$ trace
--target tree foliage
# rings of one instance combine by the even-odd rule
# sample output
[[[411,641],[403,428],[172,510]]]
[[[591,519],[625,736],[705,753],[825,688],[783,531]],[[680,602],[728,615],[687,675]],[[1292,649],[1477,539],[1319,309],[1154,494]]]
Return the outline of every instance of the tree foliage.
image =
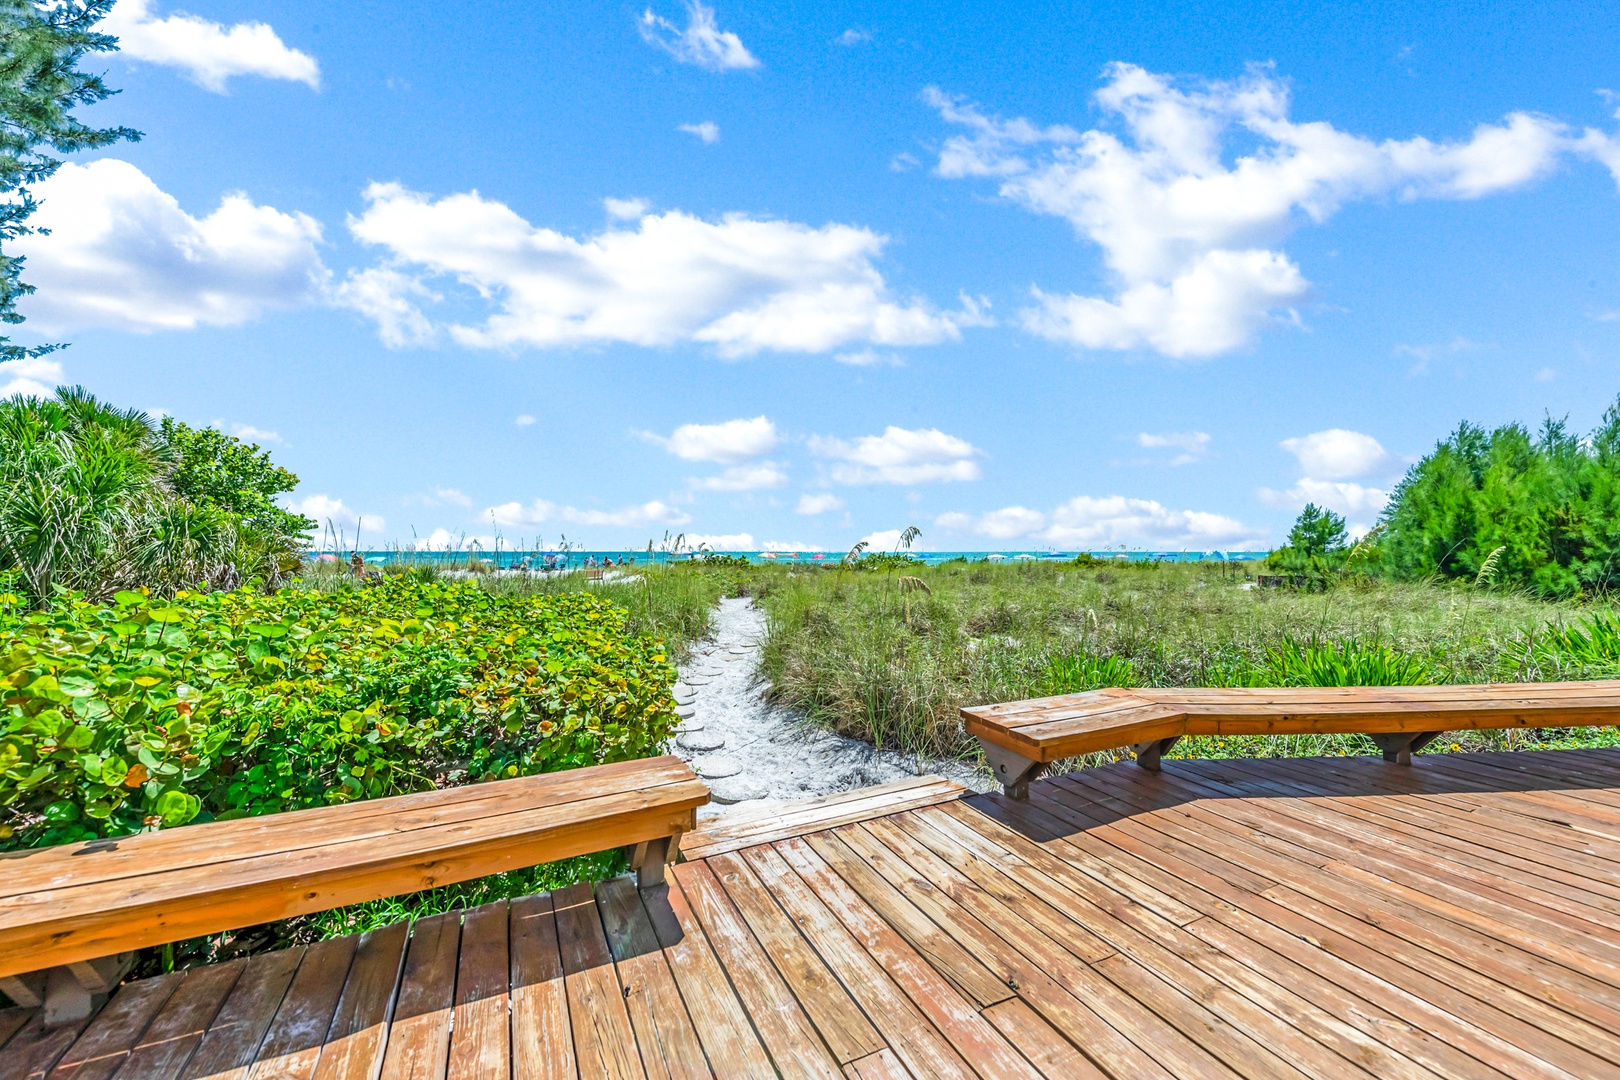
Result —
[[[1611,590],[1620,582],[1620,403],[1620,399],[1605,412],[1597,429],[1584,439],[1570,432],[1564,422],[1548,418],[1536,434],[1516,423],[1489,431],[1465,422],[1411,469],[1397,487],[1384,514],[1379,547],[1383,568],[1396,578],[1417,579],[1429,576],[1480,579],[1480,571],[1499,549],[1490,578],[1498,583],[1527,588],[1541,595],[1560,597]]]
[[[274,583],[295,568],[313,522],[276,506],[273,497],[292,488],[298,479],[253,447],[222,433],[165,420],[160,426],[139,410],[118,410],[76,387],[59,389],[51,399],[17,397],[0,401],[0,571],[18,570],[23,588],[35,604],[45,603],[59,586],[104,598],[120,588],[149,586],[161,593],[202,585],[230,588],[255,577]]]
[[[1308,503],[1300,514],[1290,532],[1288,545],[1307,556],[1323,556],[1343,550],[1347,539],[1347,526],[1344,518],[1328,509],[1318,507],[1313,503]]]
[[[38,230],[26,222],[38,207],[30,189],[53,174],[62,162],[51,154],[97,149],[121,140],[138,140],[141,134],[127,127],[93,128],[72,115],[73,108],[98,102],[116,93],[98,77],[78,70],[86,54],[116,50],[116,39],[93,29],[111,8],[114,0],[0,0],[0,246]],[[14,325],[23,321],[16,302],[34,289],[21,280],[24,258],[0,252],[0,320]],[[49,352],[57,346],[21,347],[0,336],[0,362]]]

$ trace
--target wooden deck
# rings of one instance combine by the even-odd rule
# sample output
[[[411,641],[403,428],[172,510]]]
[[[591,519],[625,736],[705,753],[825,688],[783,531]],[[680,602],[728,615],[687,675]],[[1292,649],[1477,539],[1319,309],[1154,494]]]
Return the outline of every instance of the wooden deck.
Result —
[[[0,1011],[0,1080],[16,1077],[635,1077],[1233,1077],[1620,1077],[1620,751],[1423,755],[1410,770],[1367,758],[1168,762],[1158,775],[1125,764],[1036,782],[1027,802],[972,795],[931,780],[689,835],[670,887],[639,893],[624,878],[279,953],[127,984],[83,1030],[44,1032],[25,1010]]]

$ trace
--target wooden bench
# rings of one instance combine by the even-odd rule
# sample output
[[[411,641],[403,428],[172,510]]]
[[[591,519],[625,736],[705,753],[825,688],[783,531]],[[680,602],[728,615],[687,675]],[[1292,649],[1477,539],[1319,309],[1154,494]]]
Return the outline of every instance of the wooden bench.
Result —
[[[679,758],[662,757],[67,845],[0,854],[0,988],[18,1004],[45,1007],[48,1023],[81,1019],[99,1005],[95,998],[118,984],[136,949],[406,893],[624,846],[643,888],[663,881],[663,865],[677,856],[679,836],[695,827],[696,808],[709,802],[709,791]]]
[[[1446,731],[1620,724],[1620,680],[1586,682],[1382,687],[1113,689],[961,709],[964,728],[979,741],[996,776],[1010,797],[1025,799],[1028,786],[1051,762],[1094,752],[1134,746],[1139,765],[1157,772],[1162,755],[1183,735],[1368,734],[1389,762],[1410,764],[1411,755]]]

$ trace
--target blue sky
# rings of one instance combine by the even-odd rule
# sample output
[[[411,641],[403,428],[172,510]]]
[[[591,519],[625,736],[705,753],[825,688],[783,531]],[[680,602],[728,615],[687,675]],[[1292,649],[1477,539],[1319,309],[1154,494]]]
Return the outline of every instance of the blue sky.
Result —
[[[677,532],[725,547],[844,547],[918,524],[923,548],[1242,548],[1278,543],[1306,498],[1370,524],[1399,473],[1464,418],[1486,424],[1564,415],[1584,430],[1620,392],[1620,119],[1620,10],[1596,5],[1346,5],[1303,15],[1278,4],[966,5],[404,5],[122,0],[107,23],[125,51],[94,61],[123,92],[87,117],[141,128],[144,141],[77,158],[41,190],[50,235],[26,243],[33,296],[19,341],[71,340],[62,353],[0,368],[0,394],[80,382],[107,399],[246,434],[303,478],[292,502],[372,544],[479,537],[637,547]]]

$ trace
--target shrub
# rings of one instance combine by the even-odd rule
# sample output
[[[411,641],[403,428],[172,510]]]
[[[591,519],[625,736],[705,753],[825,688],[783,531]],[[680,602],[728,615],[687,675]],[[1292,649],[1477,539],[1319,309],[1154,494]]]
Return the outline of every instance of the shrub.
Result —
[[[1383,516],[1386,528],[1378,544],[1386,572],[1413,580],[1435,575],[1526,588],[1549,598],[1601,593],[1620,585],[1620,403],[1617,399],[1595,430],[1583,439],[1550,417],[1536,435],[1517,423],[1490,431],[1465,423],[1412,468],[1396,488]]]
[[[274,465],[258,448],[212,429],[195,429],[167,419],[159,426],[141,411],[114,409],[77,387],[60,389],[51,398],[14,397],[0,401],[0,571],[19,571],[21,587],[36,605],[47,604],[58,587],[105,598],[121,587],[149,586],[162,593],[200,585],[230,588],[256,577],[274,583],[296,568],[313,522],[276,506],[274,497],[292,489],[298,478]]]
[[[640,757],[657,752],[673,732],[672,668],[658,639],[626,633],[623,608],[584,592],[531,596],[494,596],[470,582],[438,583],[402,576],[369,588],[329,592],[289,589],[267,597],[246,589],[157,600],[142,592],[121,591],[108,603],[66,595],[48,611],[28,612],[19,593],[0,594],[0,833],[0,847],[36,846],[400,793],[441,785],[521,775]]]
[[[1083,651],[1071,651],[1050,657],[1043,671],[1040,691],[1047,696],[1081,692],[1107,687],[1127,687],[1141,685],[1133,664],[1128,659],[1117,656],[1099,656]]]
[[[1620,618],[1608,610],[1590,614],[1576,623],[1559,627],[1549,627],[1539,636],[1528,636],[1519,668],[1533,670],[1542,678],[1561,680],[1620,678]]]

